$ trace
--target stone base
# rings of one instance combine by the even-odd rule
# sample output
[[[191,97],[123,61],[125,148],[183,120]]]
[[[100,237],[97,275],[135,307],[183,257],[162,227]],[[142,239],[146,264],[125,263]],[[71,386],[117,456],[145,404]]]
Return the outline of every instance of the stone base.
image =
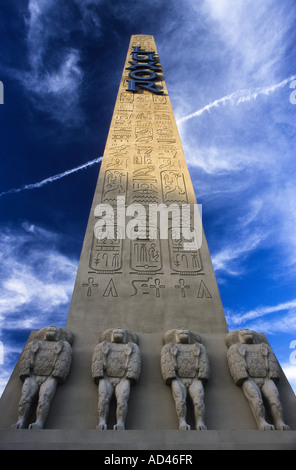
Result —
[[[208,431],[179,431],[176,410],[170,387],[165,385],[160,372],[160,352],[162,345],[162,334],[149,334],[139,334],[143,365],[139,383],[132,388],[126,425],[126,431],[112,431],[115,420],[115,407],[111,407],[107,431],[95,430],[98,423],[97,400],[97,387],[92,380],[90,368],[92,351],[95,344],[96,336],[92,345],[85,345],[79,335],[76,336],[73,351],[73,362],[68,380],[57,389],[44,430],[12,429],[11,426],[17,421],[18,405],[21,394],[22,384],[19,378],[17,365],[0,400],[0,447],[5,448],[51,448],[134,449],[174,449],[247,448],[250,444],[250,448],[286,448],[293,444],[296,450],[296,398],[282,370],[279,385],[279,390],[284,412],[284,422],[290,426],[290,431],[258,431],[249,405],[240,387],[235,385],[230,375],[226,359],[225,334],[202,334],[203,343],[208,351],[211,367],[211,377],[205,388],[206,424]],[[188,422],[193,427],[192,408],[188,405]],[[273,423],[268,415],[267,421]],[[34,417],[29,421],[34,422]]]
[[[142,431],[104,431],[79,429],[67,430],[0,430],[0,450],[98,450],[105,451],[105,455],[111,455],[109,451],[113,451],[115,455],[120,455],[120,451],[131,450],[130,455],[136,455],[136,451],[169,451],[184,450],[189,455],[190,451],[201,450],[296,450],[296,431],[269,431],[235,430],[201,431],[156,430],[152,432]]]

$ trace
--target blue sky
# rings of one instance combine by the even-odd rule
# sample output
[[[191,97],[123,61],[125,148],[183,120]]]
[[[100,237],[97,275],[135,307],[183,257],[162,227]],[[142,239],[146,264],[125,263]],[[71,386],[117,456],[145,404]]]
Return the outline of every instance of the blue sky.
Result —
[[[0,191],[0,338],[4,347],[4,357],[0,357],[0,393],[7,382],[30,331],[51,324],[65,326],[83,239],[99,169],[99,159],[103,152],[131,34],[150,34],[154,36],[198,201],[203,206],[203,221],[229,329],[246,327],[265,332],[292,385],[296,391],[296,366],[290,358],[294,350],[289,346],[296,338],[296,193],[295,182],[296,106],[289,98],[294,89],[289,87],[296,77],[295,45],[296,6],[294,0],[135,0],[17,0],[2,0],[0,7],[1,48],[0,55],[0,79],[4,85],[4,104],[0,106],[1,134]]]

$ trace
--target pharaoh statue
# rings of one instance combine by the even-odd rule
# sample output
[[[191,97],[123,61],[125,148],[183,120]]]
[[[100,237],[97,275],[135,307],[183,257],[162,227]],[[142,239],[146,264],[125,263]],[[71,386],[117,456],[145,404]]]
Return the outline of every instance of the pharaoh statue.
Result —
[[[264,335],[247,329],[231,331],[226,338],[226,344],[228,348],[227,357],[229,367],[231,375],[236,385],[241,386],[244,393],[250,405],[254,417],[259,430],[286,430],[290,428],[283,422],[283,411],[276,383],[279,381],[279,366],[276,358]],[[265,406],[263,400],[264,399],[269,409],[274,425],[268,423],[265,418]]]
[[[110,403],[111,399],[114,393],[117,402],[116,413],[117,422],[114,426],[114,430],[121,430],[125,429],[125,424],[128,408],[128,404],[131,385],[137,382],[139,378],[141,369],[141,358],[137,336],[134,332],[119,328],[105,330],[101,337],[101,341],[95,348],[92,360],[92,376],[95,382],[98,386],[98,402],[99,422],[96,429],[106,430]]]
[[[191,399],[194,405],[195,425],[196,430],[206,430],[207,428],[204,423],[205,410],[204,401],[204,386],[208,379],[210,374],[210,370],[209,363],[205,347],[201,343],[201,339],[198,333],[194,331],[181,328],[167,331],[164,337],[164,345],[161,352],[161,369],[164,380],[166,384],[171,386],[172,392],[176,407],[176,410],[179,422],[179,429],[184,430],[189,430],[190,426],[186,421],[186,417],[187,409],[186,404],[187,394]]]
[[[19,376],[23,383],[21,397],[18,410],[18,421],[12,426],[20,429],[26,427],[32,411],[33,404],[38,396],[38,402],[36,410],[36,421],[29,425],[29,429],[42,429],[46,421],[56,389],[58,384],[62,384],[66,379],[70,369],[72,358],[72,351],[73,335],[71,331],[67,329],[53,326],[43,328],[37,332],[33,341],[29,342],[25,347],[20,358]]]

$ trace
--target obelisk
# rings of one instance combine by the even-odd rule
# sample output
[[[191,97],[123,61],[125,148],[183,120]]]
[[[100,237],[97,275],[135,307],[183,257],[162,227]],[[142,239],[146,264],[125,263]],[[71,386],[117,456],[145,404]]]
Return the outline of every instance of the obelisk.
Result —
[[[87,364],[90,359],[90,345],[95,345],[100,333],[109,328],[119,327],[133,330],[138,333],[143,357],[143,366],[139,385],[132,390],[134,397],[130,402],[127,426],[137,429],[174,428],[175,414],[165,409],[166,418],[160,415],[155,402],[155,397],[170,392],[163,385],[159,367],[159,357],[163,334],[171,328],[183,327],[196,330],[200,333],[227,334],[227,326],[206,240],[204,235],[199,249],[185,249],[182,234],[177,239],[172,232],[173,213],[168,214],[168,238],[161,238],[160,220],[148,219],[149,208],[162,204],[169,206],[187,207],[191,209],[191,223],[193,217],[192,210],[197,204],[154,40],[152,36],[134,35],[131,39],[110,127],[81,255],[67,326],[75,333],[75,353],[83,371],[74,380],[74,372],[69,381],[81,382],[81,374],[88,378],[89,370],[84,370],[82,365],[84,354],[88,354]],[[128,223],[133,219],[127,215],[123,223],[117,217],[119,209],[118,202],[122,201],[127,213],[137,203],[146,209],[146,215],[139,214],[140,220],[147,221],[146,236],[139,230],[139,238],[128,236]],[[107,237],[101,241],[96,238],[95,227],[100,218],[94,216],[104,204],[114,209],[115,240]],[[93,414],[81,417],[88,426],[95,419]],[[145,404],[141,412],[137,411],[136,399]],[[149,237],[148,228],[155,223],[154,237]],[[152,370],[158,379],[150,377]]]
[[[227,331],[225,318],[205,237],[203,237],[200,249],[186,249],[182,236],[175,238],[171,228],[173,215],[169,216],[167,239],[161,237],[159,226],[155,225],[154,235],[149,238],[148,224],[153,225],[155,219],[148,220],[148,210],[159,204],[179,206],[181,214],[182,207],[193,207],[197,204],[166,86],[160,66],[155,44],[152,36],[135,35],[131,39],[108,136],[82,251],[72,303],[68,318],[67,326],[73,330],[83,325],[85,335],[88,329],[91,335],[94,327],[102,329],[122,323],[127,327],[143,333],[161,332],[176,323],[186,327],[193,326],[200,331],[221,333]],[[139,230],[139,237],[133,239],[126,233],[120,238],[132,218],[127,215],[123,225],[117,222],[118,201],[123,203],[127,213],[138,204],[145,208],[147,217],[147,238]],[[114,209],[114,226],[119,236],[115,241],[107,238],[101,241],[96,238],[95,227],[98,220],[95,216],[97,206],[102,208],[105,203]],[[149,71],[146,60],[150,55],[158,71]],[[131,71],[137,61],[132,58],[143,60],[141,68]],[[148,73],[158,76],[149,85]]]
[[[69,376],[56,395],[46,423],[47,430],[55,430],[50,434],[53,444],[61,448],[129,449],[185,449],[246,448],[291,447],[296,431],[279,434],[275,439],[275,434],[247,434],[257,429],[251,410],[240,388],[233,383],[227,363],[227,349],[225,340],[228,330],[201,218],[192,184],[153,36],[135,35],[131,38],[84,239],[76,280],[66,326],[74,334],[73,358]],[[98,421],[98,389],[91,375],[93,353],[99,342],[106,351],[110,351],[105,332],[114,329],[133,331],[138,339],[138,347],[141,353],[141,371],[136,387],[131,387],[125,431],[117,431],[115,412],[111,410],[108,423],[104,429],[96,429]],[[200,426],[201,431],[180,431],[175,406],[170,387],[166,385],[162,377],[161,358],[164,336],[180,330],[193,331],[203,344],[190,349],[191,359],[184,359],[187,349],[182,346],[183,364],[197,363],[206,350],[208,357],[207,373],[210,377],[205,388],[205,426]],[[14,422],[21,386],[15,370],[0,407],[0,416],[4,428]],[[290,429],[296,429],[295,397],[282,373],[281,392],[284,404],[289,408]],[[30,446],[30,434],[17,434],[16,430],[4,439]],[[121,368],[122,360],[118,355],[113,369]],[[132,344],[129,339],[126,348],[126,357],[131,354]],[[35,447],[42,446],[43,439],[41,430]],[[188,409],[189,419],[194,430],[193,412]],[[177,355],[177,346],[169,346],[171,353]],[[112,354],[119,354],[119,346]]]

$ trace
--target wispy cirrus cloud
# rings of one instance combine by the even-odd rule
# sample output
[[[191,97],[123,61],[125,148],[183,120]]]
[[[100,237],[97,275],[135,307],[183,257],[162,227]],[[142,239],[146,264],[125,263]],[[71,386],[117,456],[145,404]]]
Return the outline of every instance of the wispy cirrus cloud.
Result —
[[[7,68],[6,72],[15,79],[19,81],[27,91],[28,98],[36,108],[48,114],[65,125],[78,126],[84,121],[84,115],[79,102],[80,96],[79,87],[81,86],[84,74],[80,64],[81,54],[77,47],[73,47],[68,39],[71,33],[71,24],[67,19],[68,9],[60,9],[60,3],[56,0],[28,0],[27,14],[24,19],[26,27],[26,35],[24,39],[27,46],[27,61],[28,65],[26,69]]]
[[[234,312],[228,309],[225,312],[227,323],[230,330],[246,328],[257,331],[263,331],[266,335],[293,334],[296,330],[296,299],[292,299],[284,302],[280,302],[274,305],[259,306],[251,310],[247,311]]]
[[[287,36],[293,23],[293,15],[291,15],[291,4],[270,1],[262,2],[257,2],[256,7],[252,0],[241,2],[234,0],[203,0],[202,8],[208,19],[214,23],[217,35],[223,43],[223,47],[231,52],[231,60],[228,66],[229,72],[234,77],[238,76],[248,78],[254,81],[260,82],[273,79],[277,76],[283,57],[287,42]]]
[[[62,236],[58,234],[38,226],[25,222],[21,227],[15,228],[2,227],[0,234],[0,317],[1,323],[0,336],[4,349],[4,360],[0,367],[0,393],[1,393],[13,369],[30,331],[35,329],[39,329],[47,325],[65,326],[77,270],[78,261],[62,253],[61,244],[64,240]]]
[[[260,318],[279,312],[295,312],[296,306],[296,299],[294,299],[289,301],[275,305],[263,306],[258,307],[245,313],[237,314],[231,316],[231,321],[232,325],[236,325],[240,324],[241,325],[254,320]],[[296,325],[296,317],[294,322]]]
[[[7,329],[30,328],[36,327],[49,320],[52,314],[57,314],[57,309],[61,309],[61,321],[65,320],[65,312],[71,297],[78,262],[62,254],[59,245],[62,239],[59,235],[37,226],[23,222],[21,228],[12,230],[6,227],[0,232],[0,288],[1,292],[0,301],[1,328]]]
[[[213,254],[212,259],[213,266],[216,274],[219,279],[225,274],[233,276],[244,273],[246,269],[245,262],[246,258],[255,250],[258,248],[264,239],[264,236],[254,233],[253,234],[243,239],[239,239],[237,242],[233,241],[230,246],[224,248],[217,252]]]

